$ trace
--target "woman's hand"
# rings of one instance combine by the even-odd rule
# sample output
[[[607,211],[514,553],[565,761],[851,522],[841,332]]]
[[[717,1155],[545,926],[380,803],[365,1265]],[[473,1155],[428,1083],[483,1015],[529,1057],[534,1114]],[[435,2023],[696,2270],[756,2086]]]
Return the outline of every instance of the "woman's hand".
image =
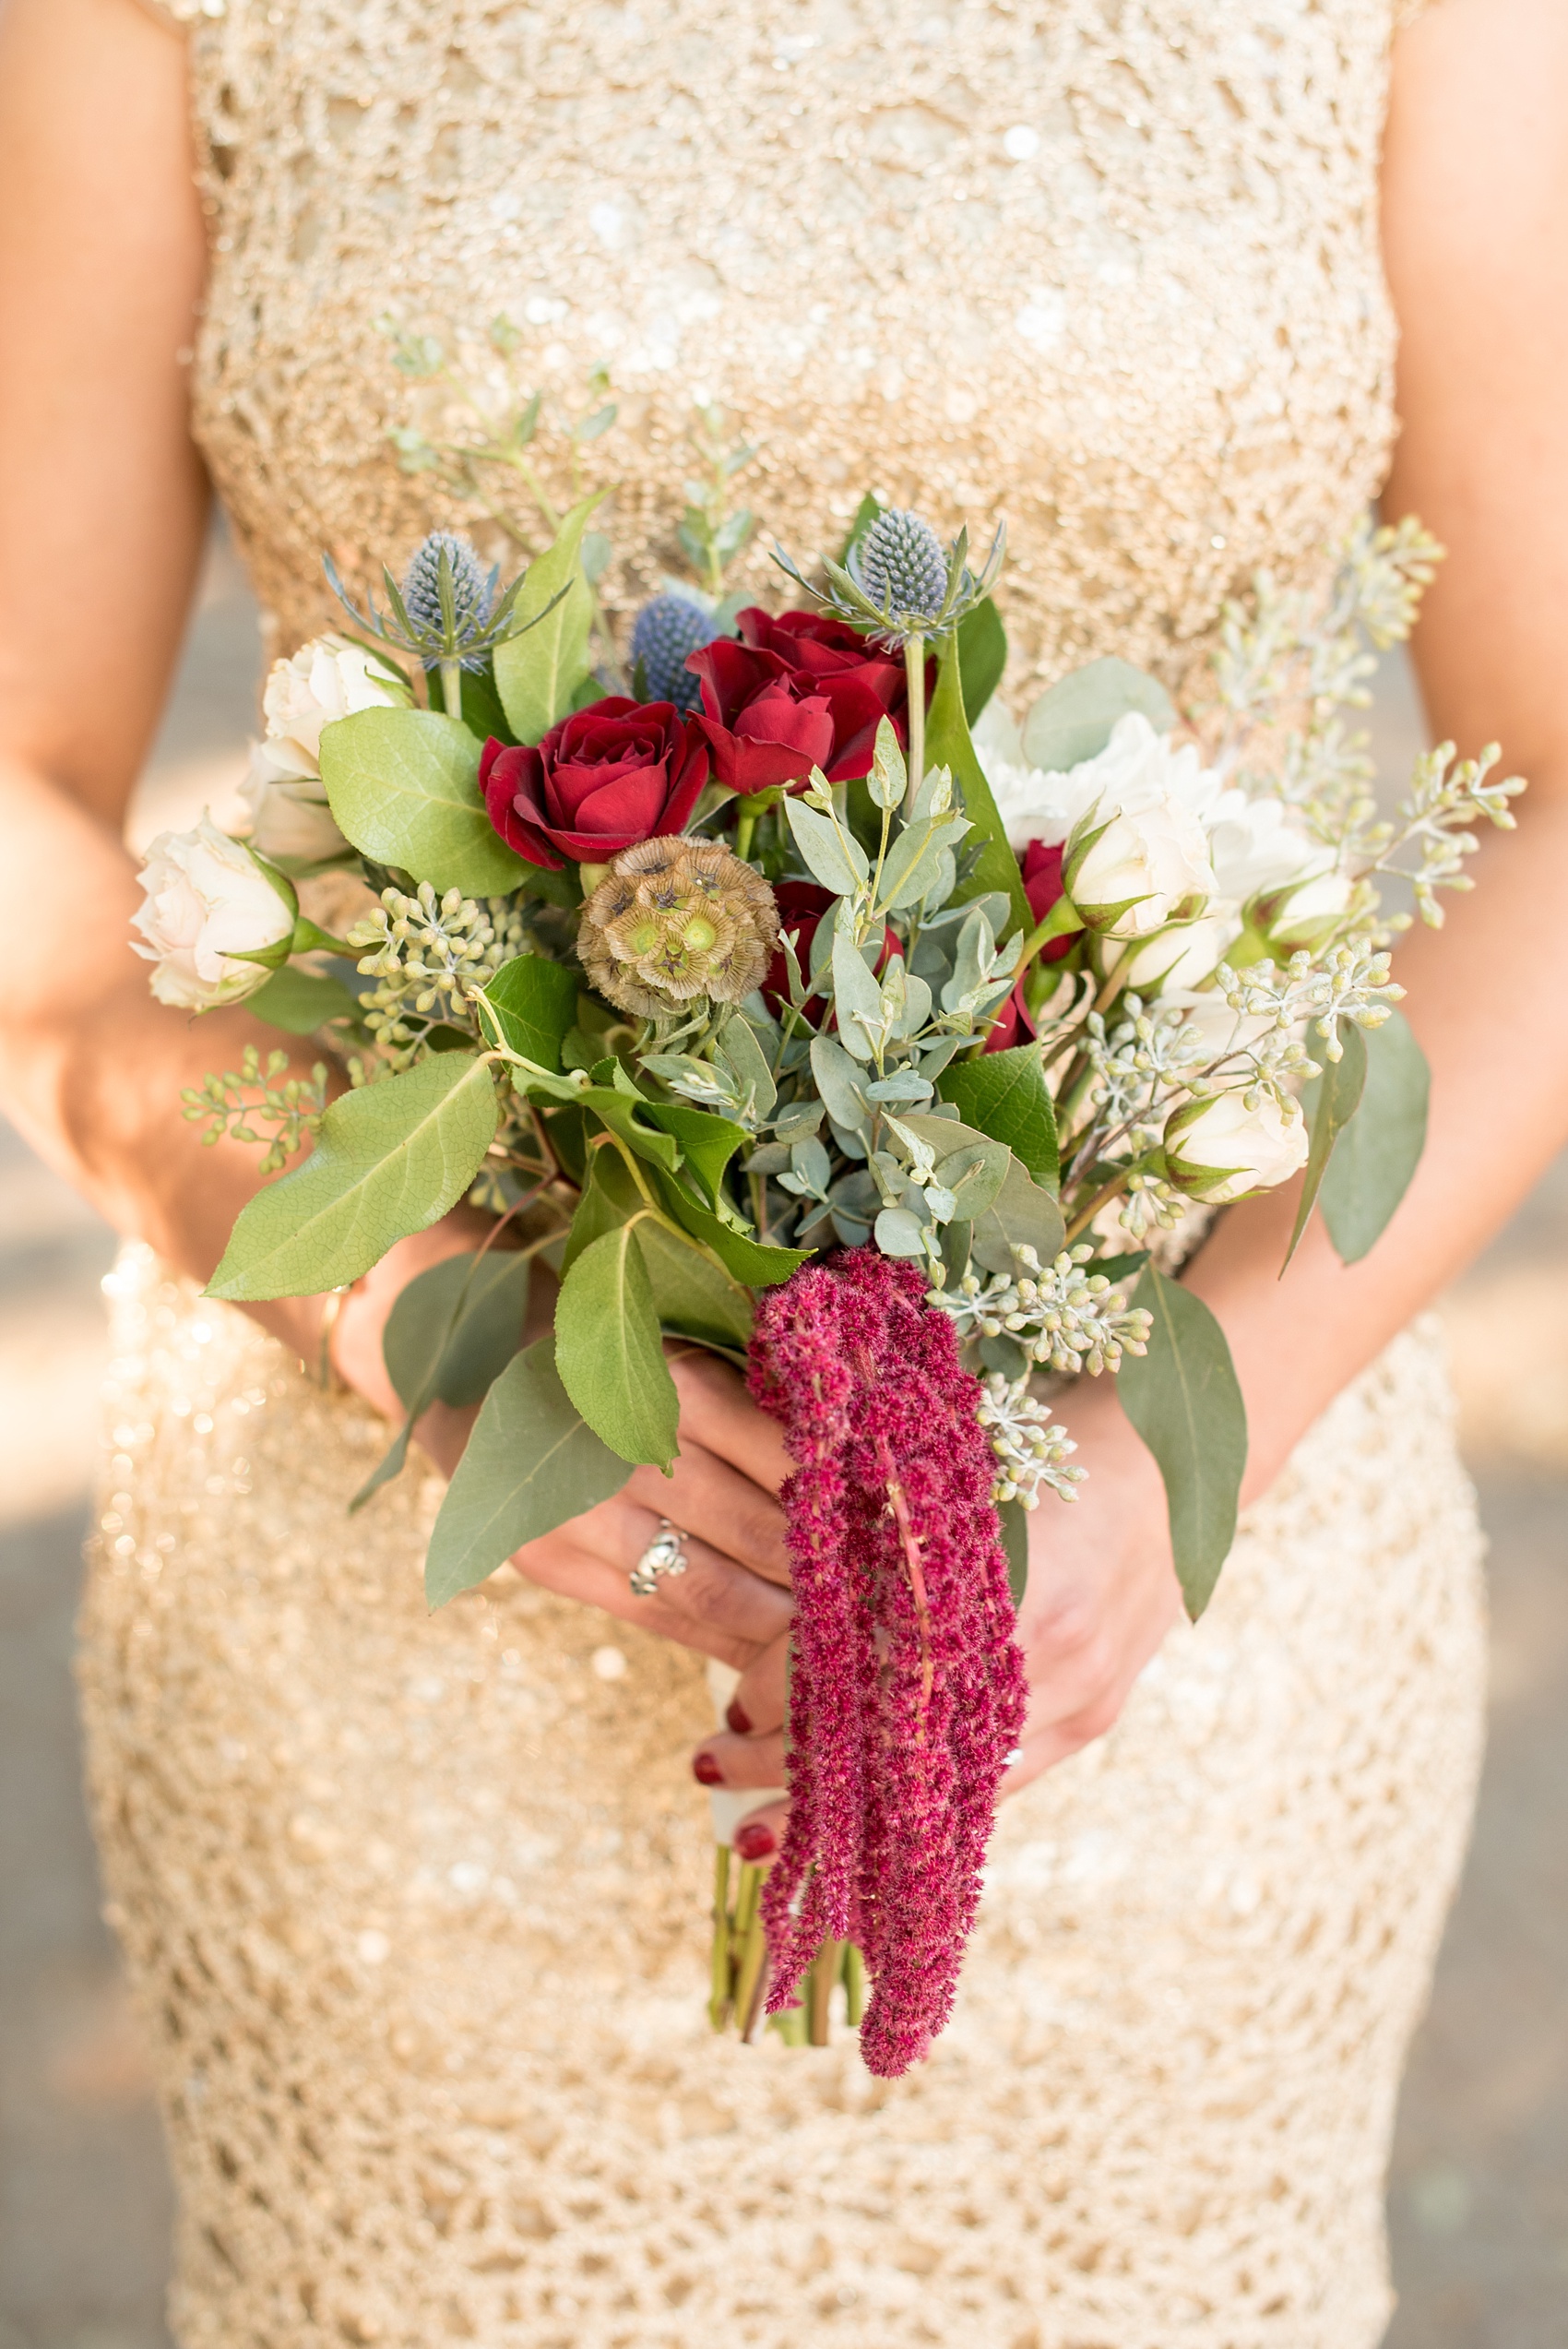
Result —
[[[1172,1565],[1163,1490],[1156,1464],[1128,1424],[1108,1378],[1098,1384],[1081,1380],[1066,1410],[1089,1478],[1070,1508],[1047,1496],[1029,1519],[1030,1570],[1019,1627],[1031,1688],[1021,1759],[1007,1771],[1002,1791],[1011,1794],[1112,1727],[1135,1681],[1183,1611]],[[729,1729],[701,1741],[694,1766],[701,1781],[735,1789],[776,1787],[784,1782],[785,1639],[766,1648],[744,1671],[731,1708]],[[770,1858],[780,1841],[788,1806],[775,1802],[749,1815],[737,1833],[743,1858]]]
[[[790,1607],[782,1518],[776,1496],[788,1466],[779,1433],[749,1400],[739,1374],[711,1353],[671,1345],[669,1359],[680,1399],[679,1453],[670,1478],[652,1467],[634,1468],[621,1492],[515,1554],[512,1563],[529,1580],[746,1671],[763,1651],[783,1651]],[[330,1334],[332,1360],[340,1376],[394,1422],[403,1415],[382,1359],[382,1337],[393,1303],[410,1280],[447,1256],[476,1248],[493,1224],[472,1210],[459,1210],[429,1231],[398,1244],[345,1298]],[[661,1580],[656,1594],[640,1598],[630,1591],[629,1573],[654,1538],[664,1517],[685,1533],[686,1572]],[[421,1445],[445,1473],[456,1468],[477,1413],[437,1404],[422,1415],[417,1430]],[[543,1334],[553,1308],[554,1282],[537,1266],[525,1341]]]

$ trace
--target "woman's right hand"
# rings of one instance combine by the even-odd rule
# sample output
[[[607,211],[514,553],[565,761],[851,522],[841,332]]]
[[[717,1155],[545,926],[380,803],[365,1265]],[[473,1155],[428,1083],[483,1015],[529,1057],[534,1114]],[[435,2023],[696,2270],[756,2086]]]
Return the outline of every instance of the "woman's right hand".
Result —
[[[678,1456],[669,1478],[649,1465],[633,1468],[622,1490],[514,1554],[515,1568],[534,1583],[670,1639],[744,1673],[766,1648],[782,1645],[791,1608],[778,1488],[790,1466],[778,1429],[756,1409],[734,1368],[698,1348],[670,1346],[670,1365],[680,1401]],[[429,1232],[398,1244],[346,1297],[331,1332],[331,1357],[339,1373],[386,1417],[401,1417],[382,1358],[382,1336],[392,1304],[408,1281],[446,1256],[471,1248],[489,1222],[459,1210]],[[437,1404],[422,1416],[417,1432],[422,1447],[445,1474],[455,1471],[477,1413]],[[686,1572],[661,1578],[656,1592],[644,1598],[631,1592],[630,1573],[657,1533],[666,1518],[685,1534]],[[540,1279],[527,1338],[543,1334],[553,1286]]]

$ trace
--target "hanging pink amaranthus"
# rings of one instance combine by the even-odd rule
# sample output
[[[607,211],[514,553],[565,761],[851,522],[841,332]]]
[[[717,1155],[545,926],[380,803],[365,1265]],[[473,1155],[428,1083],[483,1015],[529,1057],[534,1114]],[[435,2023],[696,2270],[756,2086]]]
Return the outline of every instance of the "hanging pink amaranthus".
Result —
[[[772,1968],[769,2011],[786,2008],[824,1938],[854,1939],[874,1984],[861,2034],[862,2057],[873,2073],[895,2077],[924,2056],[947,2019],[976,1907],[1000,1778],[1023,1729],[1027,1687],[992,1491],[996,1465],[976,1413],[980,1384],[960,1366],[953,1321],[925,1303],[926,1282],[916,1269],[860,1247],[803,1269],[759,1303],[752,1348],[751,1391],[783,1428],[796,1469],[782,1488],[795,1598],[788,1740],[790,1823],[762,1902]]]

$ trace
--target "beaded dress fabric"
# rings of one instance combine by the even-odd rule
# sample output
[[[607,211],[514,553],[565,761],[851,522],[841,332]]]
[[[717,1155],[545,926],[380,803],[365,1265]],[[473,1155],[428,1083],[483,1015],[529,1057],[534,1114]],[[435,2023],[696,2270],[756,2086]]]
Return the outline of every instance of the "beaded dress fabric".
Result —
[[[1478,1539],[1434,1333],[1410,1331],[1330,1408],[1243,1531],[1203,1626],[1173,1635],[1111,1735],[1005,1806],[955,2019],[926,2064],[893,2084],[871,2080],[848,2039],[823,2052],[713,2041],[704,2016],[711,1840],[687,1753],[712,1721],[698,1660],[503,1574],[431,1620],[419,1569],[438,1486],[415,1473],[350,1520],[345,1506],[386,1439],[363,1404],[318,1393],[272,1341],[129,1250],[117,1272],[103,1500],[83,1629],[92,1780],[113,1907],[155,2041],[183,2212],[172,2320],[183,2349],[426,2349],[475,2341],[489,2349],[1374,2349],[1389,2308],[1380,2196],[1395,2095],[1469,1820],[1483,1694]],[[1362,506],[1387,461],[1391,330],[1375,244],[1375,169],[1393,18],[1372,0],[1061,0],[600,7],[576,0],[187,0],[214,266],[194,383],[198,431],[287,649],[324,618],[319,551],[353,569],[449,519],[387,444],[412,397],[377,318],[450,335],[506,310],[531,338],[539,381],[566,395],[607,358],[623,422],[590,455],[614,481],[624,603],[657,575],[678,509],[693,397],[723,399],[764,451],[753,502],[797,553],[829,544],[868,482],[948,522],[1005,502],[1016,686],[1113,648],[1182,679],[1206,646],[1223,596],[1259,561],[1301,575]]]

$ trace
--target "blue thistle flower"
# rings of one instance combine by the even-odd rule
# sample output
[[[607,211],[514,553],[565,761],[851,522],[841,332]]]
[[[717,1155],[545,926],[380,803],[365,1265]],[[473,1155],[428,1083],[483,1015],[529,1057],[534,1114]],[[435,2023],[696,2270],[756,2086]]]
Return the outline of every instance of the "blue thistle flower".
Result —
[[[634,672],[640,662],[649,700],[671,702],[684,715],[699,706],[699,679],[684,671],[686,656],[714,640],[720,631],[711,614],[693,599],[676,591],[666,591],[651,599],[636,615],[631,640],[631,662]]]
[[[908,619],[934,621],[943,612],[949,583],[949,556],[932,527],[913,511],[890,507],[875,518],[849,556],[848,566],[856,582],[877,609]]]
[[[425,537],[408,566],[402,587],[404,605],[416,631],[439,644],[446,635],[441,595],[441,559],[445,554],[450,574],[453,612],[452,644],[464,647],[484,632],[493,603],[495,573],[485,571],[474,548],[467,540],[448,531],[434,531]]]

